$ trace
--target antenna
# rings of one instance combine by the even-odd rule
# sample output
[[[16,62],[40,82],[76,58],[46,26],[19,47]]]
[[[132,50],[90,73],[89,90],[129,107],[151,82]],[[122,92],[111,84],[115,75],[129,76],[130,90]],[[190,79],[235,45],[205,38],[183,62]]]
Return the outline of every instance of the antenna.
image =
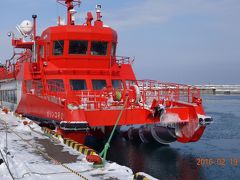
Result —
[[[62,5],[67,7],[67,24],[70,25],[74,25],[74,14],[76,14],[72,12],[75,11],[72,9],[76,6],[80,7],[81,1],[82,0],[57,0],[58,3]]]

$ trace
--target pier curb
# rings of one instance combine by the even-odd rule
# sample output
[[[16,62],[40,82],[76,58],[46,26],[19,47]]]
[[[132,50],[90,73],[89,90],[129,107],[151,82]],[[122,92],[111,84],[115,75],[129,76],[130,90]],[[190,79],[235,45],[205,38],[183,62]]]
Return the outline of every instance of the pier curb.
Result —
[[[82,154],[87,155],[98,155],[95,150],[92,149],[86,146],[75,141],[68,138],[64,138],[63,136],[48,128],[44,127],[42,127],[42,131],[46,134],[52,136],[53,136],[61,141],[66,145],[79,152]]]
[[[140,172],[136,173],[134,175],[134,180],[151,180],[145,176],[145,175]]]

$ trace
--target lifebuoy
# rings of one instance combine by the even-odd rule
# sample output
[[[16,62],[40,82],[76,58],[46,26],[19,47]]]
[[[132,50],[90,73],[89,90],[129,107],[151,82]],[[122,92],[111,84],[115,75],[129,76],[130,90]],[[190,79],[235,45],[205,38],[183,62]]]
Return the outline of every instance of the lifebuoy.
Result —
[[[129,88],[132,90],[133,90],[133,96],[134,96],[132,101],[135,103],[139,103],[141,99],[141,93],[139,87],[137,85],[133,85]]]

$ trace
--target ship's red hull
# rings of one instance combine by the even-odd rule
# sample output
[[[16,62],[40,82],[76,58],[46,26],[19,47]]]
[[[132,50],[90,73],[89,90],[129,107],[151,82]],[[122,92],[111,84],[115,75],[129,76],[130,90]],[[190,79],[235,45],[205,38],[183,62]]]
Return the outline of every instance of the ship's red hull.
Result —
[[[39,97],[33,94],[23,94],[21,99],[16,110],[16,112],[37,120],[41,122],[58,124],[62,121],[74,122],[75,121],[87,121],[89,125],[90,129],[86,132],[76,131],[64,131],[58,128],[58,132],[66,137],[71,138],[81,143],[85,143],[85,137],[89,135],[91,136],[97,134],[101,140],[105,135],[109,134],[109,131],[105,132],[107,128],[111,129],[115,124],[121,110],[122,109],[110,109],[102,110],[98,109],[78,110],[70,110],[63,105],[60,101],[56,102],[52,102],[47,99],[43,97]],[[142,108],[129,108],[123,111],[123,113],[118,124],[119,126],[123,125],[124,126],[140,125],[144,126],[148,125],[159,124],[161,119],[157,118],[154,118],[151,110]],[[198,121],[197,115],[200,114],[204,115],[204,111],[201,104],[199,105],[180,102],[172,102],[171,107],[166,107],[165,112],[167,114],[177,114],[183,123],[189,123],[189,119],[194,119]],[[176,140],[183,143],[190,142],[194,142],[200,139],[204,131],[205,127],[199,127],[190,137],[181,136],[183,137],[177,137]],[[104,127],[104,132],[99,132],[102,131],[98,129],[98,127]]]

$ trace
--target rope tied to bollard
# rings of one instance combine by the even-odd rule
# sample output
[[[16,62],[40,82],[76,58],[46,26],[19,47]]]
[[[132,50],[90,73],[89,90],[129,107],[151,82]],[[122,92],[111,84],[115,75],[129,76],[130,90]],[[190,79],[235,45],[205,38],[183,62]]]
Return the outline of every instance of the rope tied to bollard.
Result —
[[[108,150],[110,147],[110,143],[117,127],[120,120],[122,116],[124,110],[127,104],[128,100],[128,96],[127,96],[123,106],[122,107],[122,108],[119,114],[113,129],[108,139],[108,140],[104,146],[104,147],[101,153],[100,152],[100,157],[103,158],[102,164],[99,164],[93,166],[95,167],[104,167],[105,163]]]

